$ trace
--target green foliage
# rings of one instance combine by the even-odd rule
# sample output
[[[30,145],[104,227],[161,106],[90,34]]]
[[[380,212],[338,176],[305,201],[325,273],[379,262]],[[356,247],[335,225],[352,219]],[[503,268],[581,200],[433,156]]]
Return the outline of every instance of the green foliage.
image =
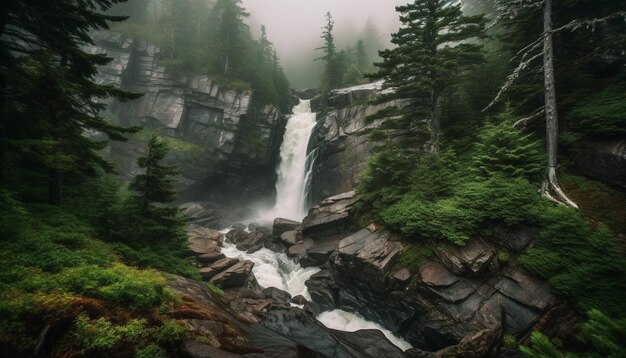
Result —
[[[515,337],[509,334],[505,334],[503,337],[503,346],[509,348],[516,348],[518,345],[517,341]]]
[[[394,48],[381,51],[382,62],[376,64],[379,69],[378,73],[367,77],[385,80],[384,87],[395,90],[381,96],[376,100],[380,103],[395,99],[406,99],[405,104],[396,112],[397,116],[387,121],[399,128],[413,130],[417,121],[428,118],[431,126],[431,138],[436,148],[440,133],[439,100],[443,93],[457,82],[466,69],[483,62],[482,43],[472,41],[483,37],[486,20],[483,15],[475,16],[465,16],[461,9],[461,5],[443,1],[418,0],[408,4],[395,7],[400,14],[401,28],[391,36]]]
[[[531,342],[529,346],[519,346],[520,351],[525,357],[532,358],[575,358],[575,355],[570,355],[570,354],[563,356],[560,352],[549,339],[549,338],[544,335],[536,331],[531,333]]]
[[[220,287],[215,285],[211,283],[207,283],[207,287],[214,293],[221,297],[225,296],[224,295],[224,292]]]
[[[152,343],[137,349],[135,354],[135,358],[168,358],[169,356],[166,351],[161,348],[157,345]]]
[[[59,287],[71,293],[102,299],[140,309],[146,309],[157,306],[163,302],[173,298],[172,292],[167,288],[164,276],[156,270],[140,270],[118,264],[116,264],[109,268],[103,268],[96,266],[83,266],[67,269],[60,273],[56,279]]]
[[[205,149],[193,143],[177,138],[165,136],[164,137],[160,137],[167,147],[174,151],[184,153],[202,153]],[[149,129],[145,128],[140,131],[132,135],[132,138],[148,143],[151,139],[155,132]]]
[[[538,215],[542,226],[539,241],[520,258],[521,263],[532,272],[547,280],[559,293],[575,298],[579,306],[584,310],[599,308],[614,317],[622,317],[626,312],[626,302],[621,298],[622,292],[626,292],[626,261],[616,248],[609,233],[603,229],[595,230],[586,224],[576,211],[564,207],[544,206],[543,212]]]
[[[609,136],[614,137],[626,134],[626,93],[626,79],[612,85],[597,93],[587,98],[572,109],[571,116],[575,124],[575,129],[586,134],[590,134],[596,136]]]
[[[526,134],[512,127],[515,120],[510,108],[508,106],[503,113],[496,117],[494,123],[488,123],[483,127],[478,136],[472,159],[472,165],[477,174],[486,177],[496,174],[511,177],[524,177],[534,182],[542,177],[544,170],[543,165],[545,158],[543,147],[540,141],[534,139],[532,133]]]
[[[580,357],[597,358],[620,358],[626,356],[626,319],[613,319],[608,317],[600,311],[595,309],[588,312],[588,320],[581,325],[582,336],[581,338],[586,347],[585,351],[581,353]],[[572,353],[562,353],[549,338],[539,332],[534,331],[531,335],[530,345],[518,347],[524,356],[532,358],[559,358],[563,357],[570,358],[575,358],[580,355]]]
[[[115,325],[105,318],[101,318],[94,320],[89,319],[86,315],[79,315],[76,320],[73,328],[72,337],[75,343],[82,349],[84,353],[92,351],[104,351],[112,348],[122,341],[133,343],[137,342],[145,337],[147,333],[145,329],[146,324],[146,320],[137,319],[131,320],[126,325]]]
[[[399,266],[407,268],[414,273],[418,272],[421,265],[423,265],[428,259],[432,259],[434,257],[434,253],[430,249],[422,247],[417,246],[412,244],[407,244],[403,249],[399,263]]]
[[[157,330],[154,336],[157,342],[161,344],[167,344],[183,340],[186,336],[188,331],[186,326],[174,320],[165,320],[162,324]]]

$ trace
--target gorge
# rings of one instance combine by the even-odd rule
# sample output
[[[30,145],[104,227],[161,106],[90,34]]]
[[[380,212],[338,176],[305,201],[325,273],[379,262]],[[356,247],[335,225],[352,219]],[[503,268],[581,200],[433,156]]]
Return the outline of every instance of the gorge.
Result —
[[[566,0],[338,0],[86,0],[6,0],[0,10],[0,357],[252,358],[626,358],[626,63],[624,39],[626,4],[620,1]]]

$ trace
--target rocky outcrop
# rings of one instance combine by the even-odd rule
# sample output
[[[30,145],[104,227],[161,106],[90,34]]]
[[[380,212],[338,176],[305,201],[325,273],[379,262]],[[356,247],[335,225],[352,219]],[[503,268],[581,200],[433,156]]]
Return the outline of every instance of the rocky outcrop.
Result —
[[[626,188],[626,140],[587,140],[582,143],[577,159],[578,169],[581,173],[585,175],[625,190]]]
[[[372,225],[357,232],[346,230],[334,249],[330,253],[323,270],[312,276],[306,283],[313,302],[320,311],[338,308],[358,313],[367,318],[377,322],[404,338],[416,347],[414,356],[435,357],[453,357],[464,351],[476,352],[476,356],[492,356],[503,333],[521,335],[525,333],[545,316],[557,302],[548,284],[532,276],[516,263],[513,256],[537,238],[537,230],[517,228],[498,228],[493,237],[471,239],[463,246],[446,246],[439,242],[423,242],[418,244],[433,254],[412,265],[410,269],[399,264],[404,246],[394,234]],[[350,211],[333,200],[327,200],[324,212],[327,217],[341,218]],[[512,255],[506,263],[498,261],[495,254],[508,249]],[[304,229],[319,213],[312,209],[303,222]],[[340,231],[333,231],[333,237],[340,236]],[[314,244],[325,239],[315,239]]]
[[[115,84],[126,90],[144,94],[140,99],[126,103],[110,103],[109,110],[121,125],[142,125],[174,139],[172,160],[182,167],[182,174],[177,186],[183,197],[206,200],[211,202],[241,204],[244,198],[248,201],[262,195],[270,197],[273,192],[275,165],[286,121],[284,116],[274,107],[257,105],[251,91],[229,88],[206,76],[174,77],[167,72],[162,60],[168,56],[158,47],[145,41],[110,32],[94,32],[92,36],[96,45],[86,49],[90,53],[105,53],[114,60],[100,69],[98,82]],[[118,162],[118,168],[122,176],[128,178],[136,173],[135,159],[142,153],[144,143],[140,136],[126,143],[117,143],[112,146],[111,153]]]
[[[331,94],[327,105],[332,108],[324,115],[319,118],[309,145],[315,159],[308,201],[313,204],[319,202],[324,198],[348,191],[353,190],[359,176],[366,168],[368,158],[374,145],[368,138],[368,131],[379,127],[383,120],[378,120],[368,123],[365,118],[389,106],[400,105],[399,100],[377,105],[368,104],[373,99],[383,91],[381,81],[371,84],[335,90]],[[398,132],[398,137],[403,134]]]

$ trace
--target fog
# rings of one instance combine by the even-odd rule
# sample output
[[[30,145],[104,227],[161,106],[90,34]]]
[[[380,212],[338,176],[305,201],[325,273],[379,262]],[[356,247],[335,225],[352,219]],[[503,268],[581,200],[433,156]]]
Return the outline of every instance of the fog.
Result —
[[[248,21],[253,33],[257,33],[261,25],[265,25],[269,38],[273,42],[292,85],[297,88],[316,86],[312,73],[318,73],[320,64],[310,62],[316,55],[311,51],[322,44],[320,37],[321,28],[325,23],[325,13],[330,11],[335,22],[334,32],[336,41],[339,48],[357,40],[360,34],[368,21],[374,24],[382,36],[383,42],[388,41],[389,34],[397,30],[399,24],[395,6],[409,2],[406,0],[243,0],[244,5],[251,15]]]

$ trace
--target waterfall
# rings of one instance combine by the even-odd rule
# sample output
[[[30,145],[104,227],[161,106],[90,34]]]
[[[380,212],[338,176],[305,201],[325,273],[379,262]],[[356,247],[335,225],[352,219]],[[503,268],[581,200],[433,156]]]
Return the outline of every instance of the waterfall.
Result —
[[[310,100],[300,100],[299,104],[293,108],[293,115],[288,119],[280,151],[280,164],[277,170],[278,176],[276,186],[277,197],[274,208],[264,215],[268,219],[279,217],[300,221],[307,214],[306,199],[306,180],[312,170],[312,162],[307,167],[307,150],[309,139],[316,123],[316,114],[311,112]]]

